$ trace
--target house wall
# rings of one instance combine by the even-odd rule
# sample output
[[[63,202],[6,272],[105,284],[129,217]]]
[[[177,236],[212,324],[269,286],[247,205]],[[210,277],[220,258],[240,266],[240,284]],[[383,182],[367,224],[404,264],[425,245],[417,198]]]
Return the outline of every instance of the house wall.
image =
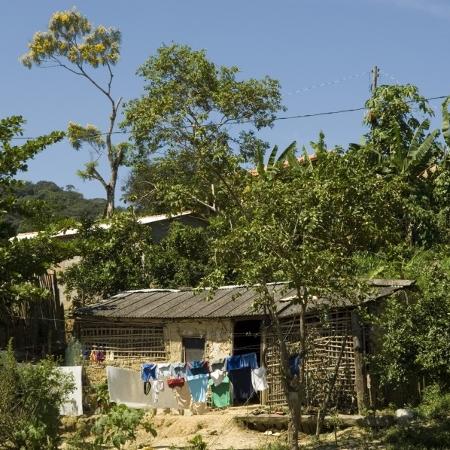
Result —
[[[82,328],[94,328],[98,330],[102,328],[110,330],[116,326],[121,327],[128,325],[130,329],[139,326],[150,327],[163,326],[164,340],[166,356],[163,361],[174,362],[180,362],[182,358],[182,338],[187,337],[205,337],[205,359],[212,360],[231,355],[233,344],[233,322],[229,320],[214,319],[204,320],[175,320],[163,323],[161,321],[153,320],[135,322],[130,320],[118,323],[105,320],[97,320],[93,322],[76,321],[77,334],[83,345]],[[92,386],[106,381],[106,372],[105,367],[108,365],[139,370],[142,363],[146,361],[162,361],[161,359],[155,360],[151,358],[134,357],[130,354],[126,357],[120,357],[100,363],[86,361],[84,373],[87,392],[91,392]],[[109,349],[117,345],[117,341],[108,342],[107,335],[103,335],[104,348]]]
[[[165,339],[169,344],[168,353],[171,362],[181,361],[182,357],[182,341],[183,337],[201,337],[205,339],[205,359],[212,360],[225,357],[231,355],[233,343],[232,337],[233,329],[233,325],[231,320],[218,320],[178,321],[168,322],[165,326]]]

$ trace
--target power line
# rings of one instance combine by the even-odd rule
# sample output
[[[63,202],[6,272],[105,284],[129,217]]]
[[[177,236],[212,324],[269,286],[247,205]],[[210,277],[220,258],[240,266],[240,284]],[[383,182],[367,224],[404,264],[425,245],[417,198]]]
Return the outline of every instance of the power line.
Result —
[[[289,91],[286,95],[290,96],[294,95],[303,94],[312,90],[332,86],[348,81],[357,79],[369,74],[371,72],[367,71],[365,72],[357,73],[350,75],[344,76],[338,79],[318,83],[318,82],[306,87],[301,88],[294,91]]]
[[[275,121],[310,118],[316,117],[341,114],[362,111],[367,110],[366,106],[361,106],[363,107],[350,108],[327,111],[323,112],[300,114],[284,116],[279,116],[272,119]],[[230,121],[229,124],[238,125],[242,124],[253,123],[253,120],[237,120],[235,121]],[[450,96],[448,95],[443,95],[439,96],[424,98],[425,101],[430,101],[444,99]],[[38,138],[39,136],[34,137],[16,136],[18,137],[13,137],[9,140],[30,140]],[[113,131],[111,134],[115,135],[118,134],[127,135],[131,134],[131,131]],[[100,132],[95,135],[100,136],[105,136],[111,133],[108,132]],[[218,124],[210,123],[205,126],[214,126]],[[408,101],[405,103],[413,103],[413,101]]]

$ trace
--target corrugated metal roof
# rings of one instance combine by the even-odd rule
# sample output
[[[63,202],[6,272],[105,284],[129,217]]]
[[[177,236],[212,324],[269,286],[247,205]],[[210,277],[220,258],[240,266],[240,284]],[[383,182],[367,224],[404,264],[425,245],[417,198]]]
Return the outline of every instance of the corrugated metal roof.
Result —
[[[255,309],[255,302],[260,298],[257,287],[235,286],[228,286],[217,289],[212,295],[210,290],[199,291],[191,290],[148,289],[124,292],[94,305],[78,309],[74,312],[76,317],[108,318],[171,319],[194,318],[216,318],[255,317],[262,316],[261,312]],[[269,289],[277,302],[277,308],[282,318],[298,313],[298,306],[290,304],[289,299],[295,298],[296,290],[289,288],[288,283],[274,283],[269,285]],[[408,280],[376,280],[370,283],[377,288],[377,292],[371,299],[375,299],[389,295],[399,289],[410,286],[415,282]],[[312,302],[309,309],[313,309],[316,303],[326,303],[326,299],[319,299]],[[339,306],[352,306],[351,301],[341,302]]]

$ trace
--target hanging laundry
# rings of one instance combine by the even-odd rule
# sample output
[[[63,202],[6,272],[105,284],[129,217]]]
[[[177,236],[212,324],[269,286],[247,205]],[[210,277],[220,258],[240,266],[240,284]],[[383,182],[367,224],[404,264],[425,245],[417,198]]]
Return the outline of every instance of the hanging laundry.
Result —
[[[68,376],[73,380],[74,390],[66,395],[63,403],[60,407],[60,415],[69,416],[78,416],[83,414],[82,397],[82,366],[64,366],[62,367],[58,367],[59,371]]]
[[[228,377],[224,376],[220,384],[216,385],[212,379],[209,380],[209,384],[211,391],[212,397],[211,395],[212,405],[217,408],[229,407],[231,399],[230,396],[230,381]]]
[[[289,357],[289,364],[291,375],[294,376],[296,375],[299,376],[300,372],[301,359],[300,354],[294,354]]]
[[[178,409],[178,404],[177,399],[173,390],[168,385],[167,379],[163,380],[159,379],[151,382],[152,384],[153,399],[156,408],[167,409]]]
[[[216,369],[210,373],[210,378],[211,380],[214,384],[216,386],[220,385],[222,383],[226,373],[225,371],[220,369]]]
[[[92,362],[103,362],[105,359],[105,354],[102,350],[94,349],[92,350],[91,350],[89,358]]]
[[[171,366],[171,376],[174,377],[180,377],[185,378],[186,376],[186,364],[184,363],[172,363]]]
[[[206,395],[208,383],[208,374],[199,374],[195,375],[187,376],[187,380],[191,394],[193,402],[206,402]]]
[[[169,388],[181,387],[182,386],[185,384],[185,379],[181,377],[173,377],[167,379],[167,383]]]
[[[156,375],[157,373],[157,378],[165,378],[171,376],[171,364],[169,363],[159,363],[157,364],[157,368]]]
[[[186,364],[187,369],[187,373],[189,376],[193,376],[203,374],[208,374],[209,372],[209,365],[207,361],[191,361]]]
[[[227,358],[226,369],[228,371],[240,369],[245,368],[249,368],[254,369],[258,367],[257,361],[257,357],[256,353],[248,353],[250,354],[236,355],[230,356]]]
[[[142,381],[147,382],[157,379],[157,365],[153,363],[146,363],[141,365],[141,377]]]
[[[233,403],[244,403],[254,394],[254,390],[252,385],[251,376],[251,368],[247,367],[243,367],[245,368],[235,369],[230,371],[228,375],[233,387]]]
[[[259,368],[251,370],[251,380],[253,388],[256,391],[263,391],[267,389],[268,389],[268,385],[267,381],[266,370],[263,366]]]
[[[191,403],[191,395],[188,384],[184,382],[183,386],[178,386],[173,389],[178,406],[179,409],[187,409],[190,407]]]
[[[226,362],[227,358],[217,358],[211,361],[210,362],[210,368],[211,372],[217,370],[226,370]]]

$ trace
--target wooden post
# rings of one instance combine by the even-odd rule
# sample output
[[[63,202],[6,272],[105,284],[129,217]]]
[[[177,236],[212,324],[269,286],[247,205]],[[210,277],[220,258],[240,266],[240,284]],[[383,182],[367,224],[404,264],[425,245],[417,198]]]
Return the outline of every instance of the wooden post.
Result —
[[[351,311],[351,320],[353,340],[355,367],[355,388],[357,396],[357,400],[358,412],[361,414],[368,407],[367,384],[364,356],[362,329],[359,316],[356,311]]]
[[[372,96],[373,95],[378,85],[379,69],[375,64],[371,72],[372,76],[371,89]]]
[[[261,335],[261,342],[260,353],[261,357],[260,366],[265,367],[267,372],[266,358],[267,346],[267,340],[266,327],[264,327],[264,323],[262,320],[260,329]],[[266,390],[260,392],[260,404],[262,405],[266,405],[268,400],[268,391],[266,388]]]

